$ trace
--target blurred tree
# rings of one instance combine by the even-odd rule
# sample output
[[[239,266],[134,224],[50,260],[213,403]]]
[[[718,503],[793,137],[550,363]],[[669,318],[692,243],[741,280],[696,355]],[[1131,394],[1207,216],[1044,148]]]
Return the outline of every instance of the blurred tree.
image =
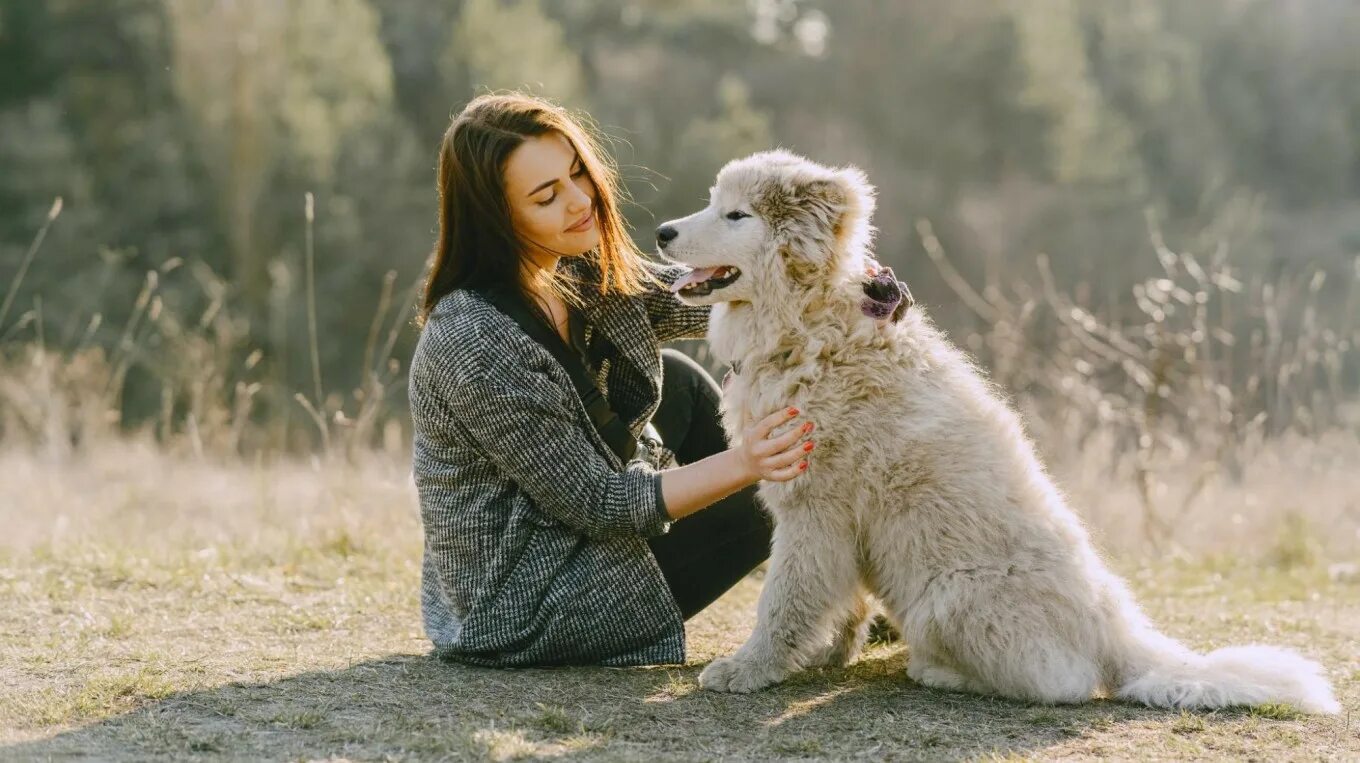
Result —
[[[769,115],[754,108],[751,103],[749,90],[742,80],[726,75],[717,84],[717,98],[720,108],[712,117],[700,117],[691,122],[678,137],[676,154],[702,166],[714,166],[748,153],[769,148],[773,140]]]
[[[1120,113],[1110,109],[1099,83],[1094,79],[1088,60],[1086,30],[1077,0],[1046,0],[1043,13],[1017,8],[1014,17],[1019,40],[1019,58],[1025,72],[1025,83],[1020,95],[1021,102],[1046,114],[1050,123],[1047,132],[1047,174],[1059,184],[1121,183],[1135,196],[1143,191],[1142,168],[1135,152],[1135,135]]]
[[[232,2],[166,3],[174,34],[174,73],[179,98],[193,119],[199,152],[212,174],[231,253],[231,277],[252,314],[260,315],[268,290],[268,261],[278,249],[281,230],[296,227],[301,196],[286,200],[268,192],[290,174],[319,189],[333,183],[340,148],[346,135],[369,126],[390,104],[392,72],[377,38],[377,18],[362,0],[311,0],[282,4],[260,0],[239,0]]]
[[[371,0],[381,19],[381,38],[393,68],[395,97],[405,119],[432,157],[452,112],[467,98],[473,87],[461,72],[446,72],[439,67],[463,6],[462,0],[432,3],[406,0]]]
[[[457,81],[461,78],[471,82],[474,89],[522,89],[565,103],[574,102],[579,96],[582,83],[581,65],[576,51],[565,41],[562,27],[545,13],[537,0],[465,0],[440,63],[440,71],[448,80]]]
[[[1227,5],[1222,14],[1191,14],[1164,0],[1175,12],[1174,23],[1188,32],[1201,48],[1204,101],[1213,116],[1219,139],[1229,147],[1233,181],[1264,189],[1288,206],[1297,207],[1360,192],[1356,174],[1360,167],[1360,122],[1355,111],[1360,100],[1360,56],[1356,55],[1355,42],[1360,34],[1360,6],[1350,2],[1276,3],[1254,0]]]
[[[127,315],[144,271],[178,255],[212,249],[217,232],[206,224],[202,173],[185,141],[185,131],[166,72],[168,59],[166,23],[159,0],[112,0],[105,2],[6,3],[0,6],[0,121],[3,140],[0,156],[0,262],[7,264],[25,247],[57,194],[65,198],[64,211],[47,242],[39,265],[29,272],[21,305],[31,304],[32,295],[42,295],[49,308],[47,318],[68,337],[70,327],[100,312],[106,325],[117,325]]]

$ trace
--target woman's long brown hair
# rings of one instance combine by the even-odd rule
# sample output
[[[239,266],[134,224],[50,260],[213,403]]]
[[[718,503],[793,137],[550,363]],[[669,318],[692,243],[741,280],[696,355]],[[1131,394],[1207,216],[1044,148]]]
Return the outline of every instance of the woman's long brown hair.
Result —
[[[601,242],[592,254],[600,270],[599,289],[601,293],[638,294],[653,280],[625,228],[618,210],[619,185],[616,171],[593,134],[564,109],[542,99],[518,93],[483,95],[470,102],[448,127],[440,148],[438,175],[439,207],[439,236],[431,257],[416,325],[422,327],[441,297],[458,288],[514,287],[522,292],[522,254],[529,244],[516,236],[504,187],[504,166],[512,151],[529,138],[555,131],[565,136],[575,148],[596,191],[595,209]],[[568,302],[577,301],[562,278],[547,274],[546,285]]]

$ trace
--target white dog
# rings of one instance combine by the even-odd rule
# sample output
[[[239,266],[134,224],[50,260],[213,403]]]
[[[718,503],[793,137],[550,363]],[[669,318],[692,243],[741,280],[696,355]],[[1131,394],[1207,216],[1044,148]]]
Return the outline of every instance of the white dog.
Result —
[[[1048,703],[1081,703],[1100,693],[1159,707],[1202,708],[1284,702],[1309,712],[1337,712],[1338,705],[1319,665],[1278,647],[1248,646],[1197,654],[1159,632],[1142,614],[1123,581],[1104,566],[1081,523],[1047,475],[1014,412],[917,307],[884,328],[861,313],[863,271],[870,255],[873,190],[859,169],[829,169],[782,150],[733,161],[720,172],[707,209],[663,226],[658,235],[667,256],[696,269],[675,285],[684,302],[715,305],[708,338],[715,354],[735,367],[724,401],[724,424],[732,437],[770,410],[792,404],[817,423],[816,449],[807,474],[788,482],[760,484],[760,495],[776,519],[771,564],[760,598],[755,632],[733,656],[715,660],[699,676],[704,689],[744,693],[771,686],[804,666],[848,663],[864,642],[869,593],[881,600],[910,647],[907,675],[924,685]]]

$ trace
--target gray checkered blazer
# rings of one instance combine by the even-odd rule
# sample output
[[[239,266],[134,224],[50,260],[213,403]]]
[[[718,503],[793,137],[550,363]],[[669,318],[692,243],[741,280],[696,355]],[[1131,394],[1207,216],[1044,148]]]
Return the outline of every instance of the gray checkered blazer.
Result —
[[[644,538],[669,531],[658,471],[675,463],[670,450],[643,449],[625,465],[598,436],[567,373],[548,351],[527,336],[518,325],[475,292],[458,289],[439,300],[422,331],[409,369],[409,395],[415,431],[413,465],[424,530],[421,603],[425,630],[440,657],[486,666],[573,664],[625,665],[683,663],[685,654],[684,621]],[[657,290],[638,297],[605,297],[586,287],[584,314],[588,332],[600,332],[615,344],[617,357],[591,369],[613,410],[638,436],[658,406],[661,380],[660,342],[704,335],[710,308],[685,306],[667,291]],[[562,262],[585,281],[599,283],[594,262],[576,258]],[[681,267],[651,265],[667,284],[686,271]]]

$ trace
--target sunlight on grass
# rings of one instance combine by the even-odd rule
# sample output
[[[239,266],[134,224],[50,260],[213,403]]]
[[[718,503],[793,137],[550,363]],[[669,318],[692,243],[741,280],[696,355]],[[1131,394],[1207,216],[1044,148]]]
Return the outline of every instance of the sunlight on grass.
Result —
[[[668,680],[658,691],[647,697],[644,701],[650,703],[664,703],[688,696],[699,690],[697,681],[687,679],[674,671],[667,671]]]
[[[143,668],[134,672],[100,676],[90,679],[74,691],[44,690],[30,701],[29,711],[36,726],[59,726],[72,723],[102,719],[134,708],[146,702],[163,699],[175,693],[178,689],[174,682],[158,671]]]
[[[1256,717],[1274,720],[1300,720],[1308,717],[1291,706],[1276,704],[1266,704],[1250,708],[1249,713]]]
[[[841,695],[853,690],[851,687],[843,687],[824,692],[818,696],[811,699],[794,702],[789,704],[780,715],[766,722],[766,726],[778,726],[792,719],[804,716],[822,706],[831,702]]]
[[[1171,725],[1171,732],[1178,734],[1193,734],[1205,731],[1209,727],[1203,716],[1185,711],[1181,711],[1180,715]]]
[[[486,756],[495,761],[517,760],[540,754],[539,745],[526,739],[522,731],[505,731],[493,729],[484,729],[473,734],[473,740],[482,747]]]

